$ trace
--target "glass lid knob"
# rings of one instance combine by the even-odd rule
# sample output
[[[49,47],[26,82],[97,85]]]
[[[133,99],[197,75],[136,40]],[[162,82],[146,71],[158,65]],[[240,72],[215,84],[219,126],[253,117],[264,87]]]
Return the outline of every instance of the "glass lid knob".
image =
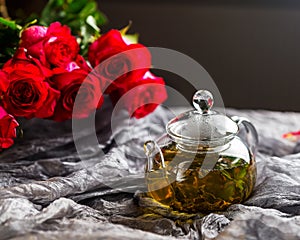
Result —
[[[214,102],[212,94],[209,91],[205,90],[200,90],[196,92],[193,97],[193,105],[198,112],[205,114],[203,113],[208,113],[209,111],[212,107]]]

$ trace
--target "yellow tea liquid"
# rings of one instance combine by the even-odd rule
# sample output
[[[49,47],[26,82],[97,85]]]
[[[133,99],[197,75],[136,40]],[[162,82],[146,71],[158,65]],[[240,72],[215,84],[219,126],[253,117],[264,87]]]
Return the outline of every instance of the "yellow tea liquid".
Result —
[[[248,198],[252,191],[256,180],[256,167],[252,156],[248,162],[241,158],[229,156],[225,156],[220,153],[195,153],[183,152],[177,149],[174,143],[162,148],[162,151],[165,161],[166,168],[162,168],[160,155],[156,154],[154,158],[154,169],[146,175],[148,189],[149,191],[148,195],[160,203],[170,206],[176,210],[187,212],[206,212],[217,211],[226,209],[229,205],[242,202]]]

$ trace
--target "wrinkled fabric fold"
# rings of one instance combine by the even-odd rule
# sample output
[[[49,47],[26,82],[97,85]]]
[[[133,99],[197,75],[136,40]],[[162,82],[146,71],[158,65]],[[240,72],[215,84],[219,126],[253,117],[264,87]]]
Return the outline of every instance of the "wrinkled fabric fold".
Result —
[[[78,156],[72,136],[71,122],[57,123],[37,119],[21,122],[25,135],[24,139],[19,139],[12,148],[0,153],[0,239],[108,239],[179,239],[231,239],[236,238],[255,239],[261,236],[266,240],[276,235],[277,239],[300,239],[300,156],[297,143],[290,142],[282,138],[282,134],[299,128],[300,113],[282,113],[267,111],[247,111],[230,109],[226,112],[231,115],[238,115],[249,118],[258,130],[260,141],[256,158],[258,171],[257,185],[252,195],[245,203],[233,205],[223,212],[212,213],[207,215],[201,214],[184,215],[166,208],[159,207],[150,199],[141,197],[146,190],[144,178],[145,157],[143,155],[143,141],[156,138],[165,132],[165,124],[175,115],[163,107],[158,107],[155,112],[142,119],[129,119],[125,111],[116,112],[113,120],[118,123],[111,129],[110,118],[112,114],[112,106],[104,107],[96,114],[95,125],[99,142],[97,146],[87,145],[83,155]],[[82,130],[79,141],[84,144],[90,135]],[[177,109],[180,113],[183,109]]]

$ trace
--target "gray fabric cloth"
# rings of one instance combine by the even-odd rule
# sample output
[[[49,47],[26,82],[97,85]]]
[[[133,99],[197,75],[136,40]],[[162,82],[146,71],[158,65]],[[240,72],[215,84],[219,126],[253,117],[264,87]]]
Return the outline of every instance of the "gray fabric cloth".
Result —
[[[86,144],[81,160],[76,151],[72,136],[71,122],[59,123],[36,119],[22,121],[25,138],[17,140],[14,146],[0,154],[0,239],[205,239],[300,239],[300,159],[299,146],[282,138],[283,133],[300,129],[300,113],[287,113],[264,111],[227,110],[228,114],[246,117],[252,121],[258,130],[260,140],[257,157],[258,177],[256,186],[252,195],[245,203],[233,205],[223,212],[213,213],[207,215],[199,214],[182,215],[169,209],[162,208],[146,198],[140,198],[145,188],[143,173],[145,164],[143,156],[143,141],[160,136],[165,130],[164,126],[174,114],[161,107],[142,120],[128,119],[125,112],[117,112],[118,127],[112,132],[110,126],[111,106],[107,106],[97,113],[95,124],[100,147]],[[84,146],[89,136],[83,132],[80,141]],[[177,108],[177,113],[183,110]],[[103,150],[106,154],[100,154]]]

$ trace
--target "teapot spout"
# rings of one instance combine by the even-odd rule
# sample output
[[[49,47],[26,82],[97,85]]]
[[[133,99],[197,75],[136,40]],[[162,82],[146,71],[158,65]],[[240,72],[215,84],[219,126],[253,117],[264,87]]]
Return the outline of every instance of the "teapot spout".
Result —
[[[144,151],[147,158],[146,172],[149,172],[156,169],[154,169],[155,155],[158,153],[160,156],[161,162],[159,163],[163,169],[164,167],[165,169],[165,163],[163,154],[156,141],[151,140],[144,142]]]

